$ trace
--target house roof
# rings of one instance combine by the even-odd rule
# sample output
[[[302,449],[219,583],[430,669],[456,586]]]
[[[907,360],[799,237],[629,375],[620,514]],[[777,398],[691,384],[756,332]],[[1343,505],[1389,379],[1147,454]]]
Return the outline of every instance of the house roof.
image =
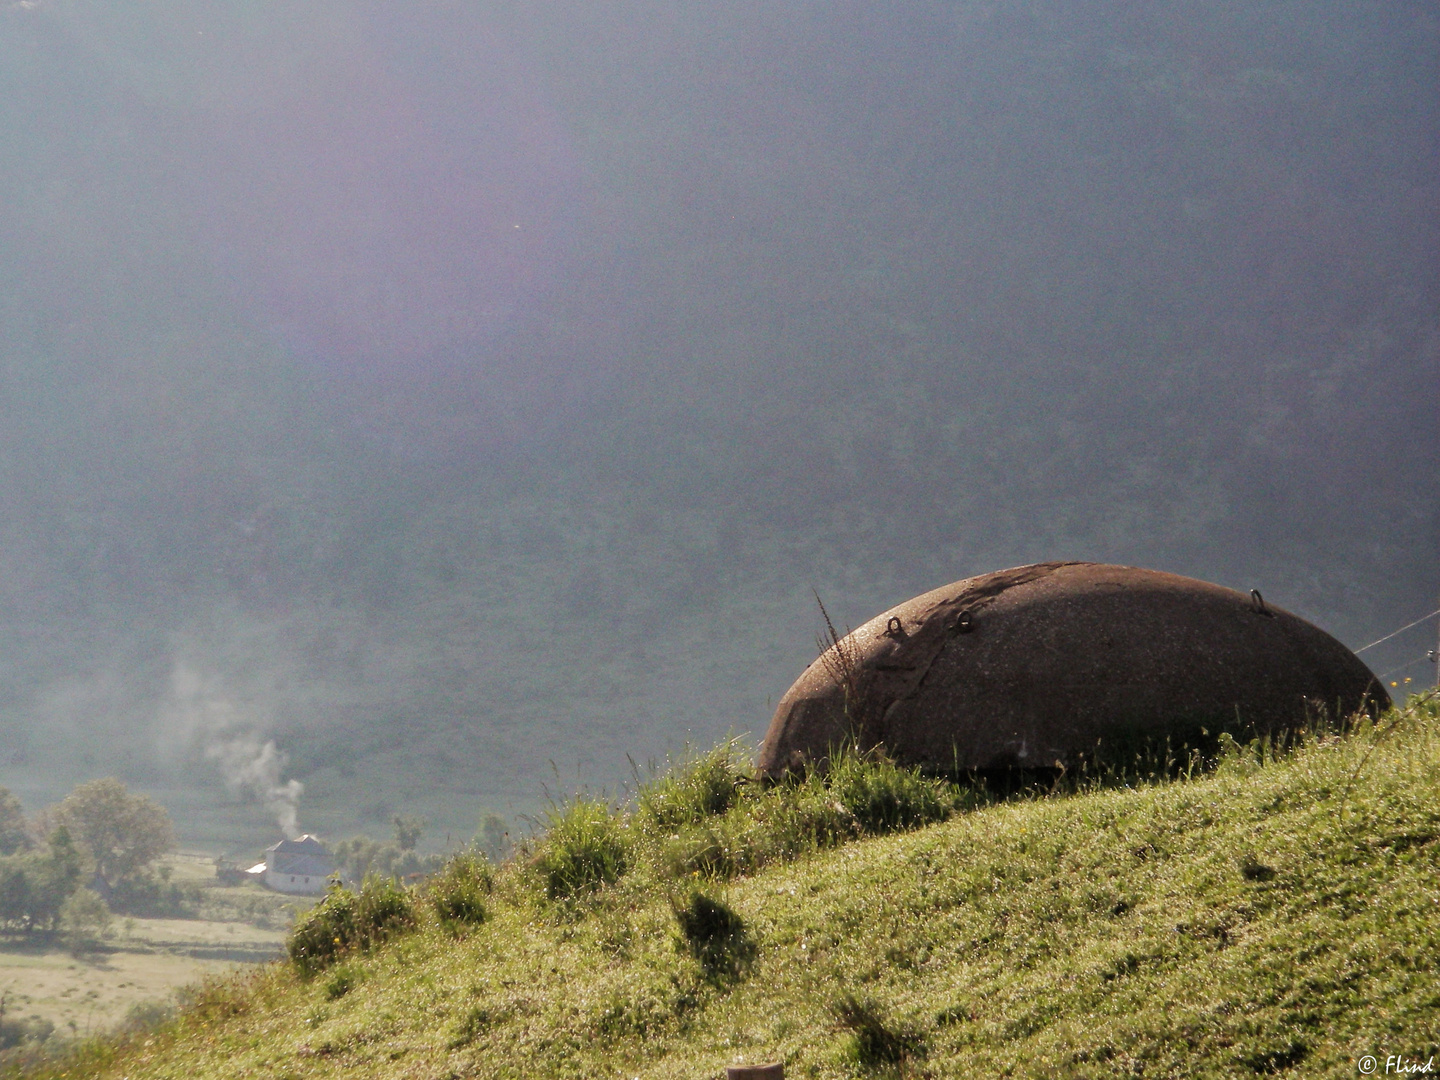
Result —
[[[287,839],[279,842],[266,849],[267,853],[272,852],[316,855],[321,853],[328,858],[329,852],[325,845],[312,835],[306,834],[294,840]]]
[[[326,877],[335,872],[334,860],[328,848],[312,835],[307,834],[295,840],[283,840],[266,849],[266,866],[273,873],[299,876]]]

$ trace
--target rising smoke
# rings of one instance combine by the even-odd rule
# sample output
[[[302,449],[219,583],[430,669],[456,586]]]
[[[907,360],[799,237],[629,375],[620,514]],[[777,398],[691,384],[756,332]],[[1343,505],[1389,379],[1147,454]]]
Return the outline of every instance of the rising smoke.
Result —
[[[247,795],[263,803],[275,816],[280,827],[288,838],[298,838],[298,803],[305,786],[297,779],[281,780],[288,758],[286,754],[278,749],[274,740],[266,740],[262,745],[255,737],[245,737],[211,745],[206,750],[206,757],[217,762],[231,794]]]
[[[172,669],[168,727],[184,745],[201,750],[205,759],[215,763],[230,794],[258,801],[272,813],[287,838],[298,837],[298,804],[305,786],[297,779],[282,779],[289,757],[277,747],[276,741],[261,734],[269,727],[265,717],[243,708],[212,686],[194,666],[178,660]]]

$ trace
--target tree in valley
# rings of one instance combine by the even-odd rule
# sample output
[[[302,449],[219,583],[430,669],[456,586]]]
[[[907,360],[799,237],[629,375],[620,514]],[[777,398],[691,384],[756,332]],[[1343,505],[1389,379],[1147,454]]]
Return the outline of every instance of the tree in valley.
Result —
[[[81,886],[90,872],[90,866],[64,825],[54,829],[45,850],[31,850],[0,857],[0,929],[28,934],[37,930],[49,930],[55,927],[64,904]]]
[[[427,822],[425,818],[416,816],[397,815],[392,818],[395,835],[395,846],[402,852],[409,852],[415,850]]]
[[[409,879],[434,873],[444,864],[444,857],[438,854],[422,855],[416,850],[427,821],[421,817],[397,815],[391,819],[396,835],[393,843],[382,843],[365,836],[354,837],[334,845],[332,854],[344,880],[357,884],[372,876],[397,880]]]
[[[0,787],[0,856],[11,855],[28,848],[30,844],[23,808],[15,795],[6,788]]]
[[[138,876],[160,856],[175,846],[175,833],[167,810],[144,795],[130,793],[118,779],[106,778],[77,786],[54,810],[52,820],[68,829],[71,836],[93,859],[97,876],[110,888]]]
[[[62,904],[59,909],[57,923],[60,934],[73,955],[79,957],[87,950],[97,946],[112,922],[112,915],[103,898],[93,890],[82,886],[74,891]]]

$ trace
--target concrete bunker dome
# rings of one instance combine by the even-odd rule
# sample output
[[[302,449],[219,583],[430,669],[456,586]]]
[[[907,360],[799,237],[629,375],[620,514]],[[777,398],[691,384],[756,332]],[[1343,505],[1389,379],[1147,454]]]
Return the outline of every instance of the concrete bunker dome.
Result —
[[[1085,562],[1052,562],[1023,566],[968,578],[915,597],[873,618],[826,650],[792,685],[777,707],[756,762],[761,773],[772,777],[819,762],[840,744],[883,748],[900,763],[945,772],[1069,768],[1094,755],[1121,754],[1145,745],[1198,746],[1226,731],[1240,739],[1297,730],[1323,716],[1333,720],[1390,707],[1389,696],[1360,658],[1330,635],[1259,596],[1160,571]]]

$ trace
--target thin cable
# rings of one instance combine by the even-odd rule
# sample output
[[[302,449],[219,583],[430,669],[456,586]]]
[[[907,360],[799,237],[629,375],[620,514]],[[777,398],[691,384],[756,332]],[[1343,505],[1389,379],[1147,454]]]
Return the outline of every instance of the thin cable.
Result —
[[[1356,654],[1363,652],[1429,620],[1437,615],[1440,615],[1440,608],[1407,625],[1359,649],[1355,650]]]
[[[1388,671],[1381,675],[1376,676],[1377,680],[1382,681],[1390,676],[1406,669],[1423,660],[1431,660],[1431,653],[1427,653]]]

